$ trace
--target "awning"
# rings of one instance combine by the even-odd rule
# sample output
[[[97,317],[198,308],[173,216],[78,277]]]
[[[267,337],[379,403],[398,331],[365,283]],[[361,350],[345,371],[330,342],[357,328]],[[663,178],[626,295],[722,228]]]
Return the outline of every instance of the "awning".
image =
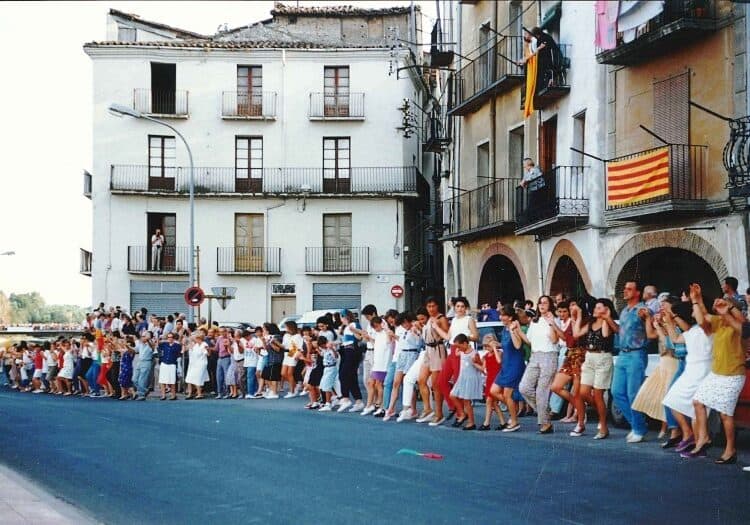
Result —
[[[562,1],[558,0],[551,5],[545,12],[542,18],[540,28],[545,29],[559,20],[561,16],[562,5]]]

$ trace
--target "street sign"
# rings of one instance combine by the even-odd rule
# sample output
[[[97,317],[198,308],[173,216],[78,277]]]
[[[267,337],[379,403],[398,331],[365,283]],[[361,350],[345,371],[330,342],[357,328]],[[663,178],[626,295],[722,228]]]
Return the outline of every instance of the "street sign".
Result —
[[[228,301],[234,299],[237,288],[235,287],[212,287],[213,296],[212,297],[218,300],[222,310],[226,309]]]
[[[203,290],[199,287],[191,287],[186,290],[184,296],[185,300],[188,305],[193,307],[201,305],[205,299],[205,294]]]
[[[404,294],[404,288],[399,285],[395,285],[391,287],[390,292],[393,297],[397,299],[402,297]]]

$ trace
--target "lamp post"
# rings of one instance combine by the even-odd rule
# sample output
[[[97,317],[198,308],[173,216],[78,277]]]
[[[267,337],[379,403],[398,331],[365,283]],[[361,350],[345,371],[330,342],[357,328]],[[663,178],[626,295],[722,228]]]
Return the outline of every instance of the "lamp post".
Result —
[[[109,108],[110,113],[119,116],[128,116],[153,122],[164,126],[172,130],[182,141],[186,148],[188,153],[190,166],[189,187],[189,206],[190,210],[189,231],[189,251],[190,255],[189,270],[189,278],[190,286],[195,285],[195,232],[194,209],[194,166],[192,152],[184,136],[174,127],[170,124],[161,120],[146,115],[130,107],[118,104],[111,104]],[[194,312],[191,306],[188,311],[188,323],[194,323]]]

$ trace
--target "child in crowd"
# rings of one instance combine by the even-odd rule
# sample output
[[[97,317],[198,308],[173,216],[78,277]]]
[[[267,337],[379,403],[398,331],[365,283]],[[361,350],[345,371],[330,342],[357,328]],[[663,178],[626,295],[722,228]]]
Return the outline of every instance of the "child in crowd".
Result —
[[[461,428],[465,430],[476,430],[472,400],[481,398],[484,386],[483,367],[482,361],[477,352],[469,343],[469,338],[462,333],[455,336],[453,343],[456,347],[460,357],[460,368],[457,380],[451,391],[451,396],[456,404],[462,403],[468,422]]]
[[[333,344],[326,336],[319,336],[317,341],[319,350],[322,354],[323,372],[320,384],[320,389],[323,393],[325,397],[325,404],[318,410],[322,412],[331,412],[332,408],[331,401],[335,383],[338,373],[336,365],[338,358],[338,353],[335,349]]]

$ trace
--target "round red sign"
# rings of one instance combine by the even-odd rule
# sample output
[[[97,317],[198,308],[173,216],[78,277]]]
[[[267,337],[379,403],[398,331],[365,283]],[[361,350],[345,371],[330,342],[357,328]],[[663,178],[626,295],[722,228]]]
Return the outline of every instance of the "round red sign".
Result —
[[[202,304],[205,299],[205,293],[201,288],[197,287],[190,287],[185,292],[184,296],[186,303],[190,306],[198,306]]]
[[[393,297],[398,299],[404,295],[404,288],[399,285],[395,285],[391,287],[390,292]]]

